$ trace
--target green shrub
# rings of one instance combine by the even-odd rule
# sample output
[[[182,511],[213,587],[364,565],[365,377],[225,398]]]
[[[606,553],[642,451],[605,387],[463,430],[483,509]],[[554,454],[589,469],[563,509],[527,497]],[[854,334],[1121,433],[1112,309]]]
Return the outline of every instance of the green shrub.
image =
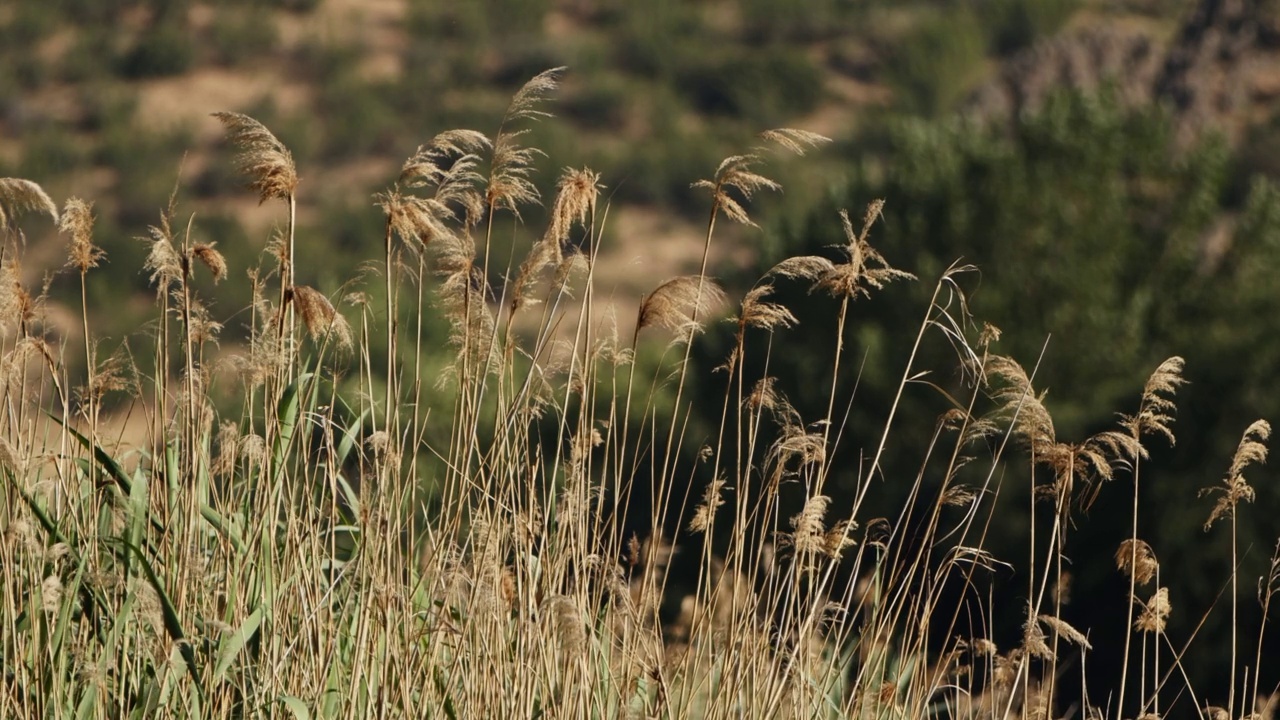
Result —
[[[896,103],[903,108],[929,117],[949,110],[970,88],[985,57],[985,36],[983,23],[976,14],[965,6],[955,6],[950,10],[924,16],[910,33],[882,51],[887,57],[886,76],[894,90]]]
[[[676,86],[690,106],[704,113],[745,119],[754,126],[767,127],[778,124],[786,119],[811,112],[822,98],[823,84],[821,71],[803,53],[776,46],[768,48],[754,48],[715,54],[696,65],[691,65],[677,71]]]
[[[278,43],[278,34],[273,13],[260,7],[238,8],[222,8],[217,11],[210,32],[215,61],[224,66],[232,67],[272,60],[267,57]]]
[[[194,62],[193,37],[181,19],[158,23],[141,35],[131,48],[123,53],[117,63],[117,70],[124,77],[137,79],[177,75],[187,71]]]

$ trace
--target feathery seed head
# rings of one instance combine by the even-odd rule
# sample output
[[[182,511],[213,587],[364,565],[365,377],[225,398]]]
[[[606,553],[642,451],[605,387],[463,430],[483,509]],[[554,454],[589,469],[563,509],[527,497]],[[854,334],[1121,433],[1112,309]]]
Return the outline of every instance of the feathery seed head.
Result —
[[[350,328],[344,317],[337,311],[324,294],[308,286],[301,285],[290,288],[288,299],[296,305],[300,317],[314,341],[321,342],[331,337],[335,340],[339,348],[349,349],[352,344]]]
[[[1131,576],[1137,584],[1144,585],[1156,576],[1159,569],[1159,564],[1149,544],[1142,540],[1126,539],[1120,545],[1115,555],[1115,560],[1118,568],[1127,575]]]
[[[94,221],[92,210],[92,203],[73,197],[66,201],[59,225],[61,231],[70,235],[71,241],[67,265],[78,269],[82,274],[91,268],[97,267],[100,261],[105,255],[101,248],[94,245],[92,236]]]
[[[729,193],[730,189],[734,190],[745,200],[749,200],[761,189],[780,191],[781,185],[751,169],[762,160],[756,153],[730,156],[722,161],[712,180],[700,180],[692,183],[691,187],[709,190],[712,194],[713,208],[716,212],[722,212],[733,221],[747,225],[755,226],[742,204]]]
[[[216,243],[208,243],[198,242],[191,247],[191,254],[210,271],[216,283],[227,278],[228,268],[224,256],[216,248]]]
[[[1138,413],[1133,416],[1126,416],[1121,419],[1122,426],[1137,438],[1145,434],[1153,434],[1165,437],[1172,446],[1176,442],[1170,426],[1173,420],[1172,413],[1175,408],[1172,398],[1179,386],[1188,382],[1181,376],[1185,364],[1183,358],[1174,356],[1161,363],[1145,383]]]
[[[1021,650],[1031,657],[1036,657],[1046,660],[1055,660],[1055,655],[1046,642],[1046,636],[1039,624],[1037,616],[1029,616],[1023,625],[1024,635]]]
[[[454,233],[442,219],[450,214],[450,210],[438,201],[401,193],[396,190],[375,195],[375,204],[381,208],[386,216],[391,230],[400,237],[405,245],[416,253],[420,252],[434,240],[452,237]]]
[[[1039,621],[1048,627],[1065,640],[1086,650],[1091,650],[1092,647],[1085,635],[1066,622],[1055,616],[1046,614],[1041,614],[1038,618]]]
[[[827,549],[827,540],[824,519],[826,511],[830,503],[830,497],[822,495],[815,495],[807,500],[801,511],[790,520],[793,531],[787,539],[795,550],[797,557],[808,569],[812,569],[816,556],[825,554]]]
[[[18,216],[27,211],[40,211],[48,214],[56,224],[60,218],[56,205],[39,184],[32,181],[18,178],[0,178],[0,231],[11,230]]]
[[[212,468],[213,474],[228,476],[233,473],[239,453],[240,431],[237,423],[230,421],[225,421],[219,427],[217,438],[218,453]]]
[[[840,216],[847,242],[840,248],[847,258],[846,262],[836,264],[815,282],[814,289],[822,289],[837,297],[855,299],[859,296],[869,297],[871,289],[880,289],[890,282],[897,280],[916,280],[913,274],[892,268],[885,259],[867,240],[872,224],[880,216],[883,205],[883,200],[876,200],[868,206],[860,232],[855,232],[846,210],[840,210]]]
[[[44,580],[41,584],[41,590],[42,610],[49,613],[57,612],[61,604],[64,587],[61,578],[57,575],[51,575]]]
[[[512,287],[510,307],[515,311],[530,303],[529,292],[540,272],[550,266],[558,266],[555,286],[563,289],[569,274],[585,260],[579,253],[571,254],[569,264],[565,263],[565,244],[574,225],[586,226],[595,208],[600,189],[599,174],[586,168],[580,170],[565,168],[557,185],[557,193],[551,209],[549,225],[542,238],[534,244],[526,258],[522,263]]]
[[[287,200],[294,195],[299,180],[291,153],[267,128],[258,121],[246,115],[232,112],[218,112],[213,114],[226,128],[228,141],[239,149],[236,161],[238,169],[250,178],[250,188],[257,192],[261,203],[274,198]]]
[[[527,82],[514,96],[503,119],[502,126],[493,145],[490,178],[485,200],[487,207],[507,209],[519,218],[519,205],[529,203],[537,203],[541,196],[530,179],[534,159],[543,153],[539,150],[522,146],[518,140],[528,129],[506,130],[509,123],[521,120],[533,120],[551,116],[547,112],[539,110],[538,106],[558,87],[559,78],[566,68],[560,67],[542,72]]]
[[[475,171],[478,153],[489,148],[491,144],[486,136],[474,130],[456,129],[443,132],[434,137],[427,145],[419,146],[414,155],[407,159],[402,168],[400,180],[409,187],[435,187],[442,190],[448,185],[462,181],[477,181],[481,179]]]
[[[680,276],[664,283],[643,298],[639,309],[636,332],[651,326],[662,327],[670,331],[683,333],[701,329],[701,319],[723,304],[726,299],[724,291],[713,281],[702,276]]]
[[[726,480],[721,477],[718,477],[705,487],[702,501],[696,508],[694,516],[689,524],[689,532],[698,533],[705,532],[711,528],[716,510],[725,503],[722,492],[726,485]]]
[[[504,125],[509,122],[524,119],[534,119],[551,117],[550,113],[538,110],[538,106],[557,90],[560,79],[568,67],[562,66],[543,71],[526,82],[513,97],[503,120]]]
[[[800,279],[812,282],[818,280],[834,270],[835,266],[830,260],[819,256],[797,256],[783,260],[767,272],[765,276],[778,275],[791,279]]]
[[[1265,442],[1270,437],[1271,427],[1266,420],[1257,420],[1247,428],[1233,457],[1231,466],[1223,481],[1223,485],[1202,490],[1201,495],[1215,492],[1222,494],[1215,506],[1204,526],[1206,532],[1219,519],[1225,516],[1233,516],[1240,501],[1251,502],[1255,499],[1255,491],[1241,474],[1249,465],[1265,463],[1268,452]]]
[[[149,226],[149,238],[139,238],[150,243],[151,247],[143,269],[150,272],[150,281],[157,287],[157,298],[167,295],[173,286],[181,284],[183,276],[183,263],[172,242],[172,238],[166,218],[162,216],[161,226]]]
[[[1159,633],[1164,631],[1168,618],[1171,613],[1171,605],[1169,599],[1169,592],[1167,587],[1160,587],[1146,603],[1141,603],[1143,607],[1141,614],[1135,622],[1135,631]]]
[[[985,370],[987,383],[996,387],[992,397],[997,405],[996,415],[1014,423],[1013,431],[1037,456],[1051,455],[1054,446],[1058,445],[1052,419],[1043,403],[1043,395],[1037,395],[1021,365],[1010,358],[1002,356],[992,356],[986,361]]]
[[[749,326],[771,331],[778,327],[789,328],[797,324],[798,320],[790,310],[781,304],[765,301],[764,298],[770,295],[774,289],[771,284],[766,283],[757,286],[751,290],[744,296],[739,323],[743,327]]]
[[[20,330],[27,327],[35,315],[35,302],[21,282],[21,268],[16,255],[4,258],[4,264],[0,268],[0,318],[7,324],[9,318],[16,319],[16,325]]]
[[[814,132],[790,128],[777,128],[762,132],[759,137],[763,140],[776,144],[782,148],[799,156],[804,156],[809,149],[831,142],[830,138]]]
[[[776,390],[776,384],[777,378],[772,376],[766,376],[757,381],[749,395],[743,401],[744,406],[756,411],[762,410],[773,410],[778,407],[780,402],[785,402]]]
[[[851,535],[859,527],[855,520],[840,520],[832,528],[824,534],[822,552],[828,557],[835,561],[839,561],[842,557],[845,549],[855,546],[856,542]]]
[[[566,242],[573,224],[585,225],[595,208],[599,193],[602,187],[599,183],[600,174],[587,168],[578,169],[566,168],[557,184],[557,194],[551,209],[551,221],[543,240],[553,240],[558,244]]]

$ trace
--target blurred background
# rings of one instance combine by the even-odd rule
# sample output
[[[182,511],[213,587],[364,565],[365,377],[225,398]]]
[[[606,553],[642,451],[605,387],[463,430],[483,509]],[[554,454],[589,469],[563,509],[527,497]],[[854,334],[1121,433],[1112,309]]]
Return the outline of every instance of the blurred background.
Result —
[[[1145,471],[1140,535],[1154,546],[1172,593],[1171,638],[1193,638],[1185,665],[1195,687],[1225,689],[1229,640],[1230,537],[1225,526],[1202,529],[1215,500],[1197,492],[1221,481],[1244,427],[1259,417],[1280,422],[1280,281],[1280,3],[1263,0],[373,0],[9,0],[0,4],[0,175],[34,179],[60,203],[72,194],[94,200],[107,266],[87,277],[103,357],[155,313],[140,240],[177,187],[178,218],[195,214],[194,233],[217,244],[232,266],[230,280],[207,290],[228,349],[247,334],[248,268],[258,265],[273,227],[284,222],[279,205],[260,206],[235,172],[212,111],[239,110],[265,123],[291,148],[299,169],[298,280],[333,294],[380,251],[382,221],[371,195],[393,183],[405,158],[439,131],[462,126],[492,135],[514,90],[542,69],[569,66],[562,89],[528,142],[546,152],[537,181],[548,198],[562,166],[599,169],[611,203],[598,281],[626,318],[643,292],[674,274],[696,271],[708,200],[688,185],[713,173],[720,159],[749,147],[758,131],[786,125],[829,135],[837,142],[805,158],[767,166],[786,191],[752,204],[758,228],[725,229],[711,269],[738,296],[775,261],[843,241],[837,211],[846,207],[856,219],[874,197],[888,202],[871,238],[892,264],[921,278],[855,303],[840,397],[854,397],[845,444],[850,488],[863,449],[875,445],[935,281],[959,258],[981,269],[963,279],[974,316],[1005,331],[996,349],[1035,370],[1061,441],[1077,441],[1135,411],[1144,380],[1165,357],[1184,355],[1190,384],[1178,392],[1177,447],[1156,443]],[[1075,582],[1064,618],[1093,632],[1094,646],[1119,647],[1126,582],[1111,558],[1127,532],[1132,483],[1123,475],[1079,513],[1068,546]],[[808,422],[825,413],[837,304],[794,287],[782,289],[803,323],[781,334],[769,370]],[[914,384],[905,395],[872,510],[895,517],[946,402],[933,388]],[[49,286],[44,332],[76,354],[78,276],[61,272],[66,246],[43,218],[25,219],[27,283]],[[1265,575],[1280,529],[1280,493],[1271,470],[1253,470],[1257,501],[1240,512],[1241,578]],[[987,546],[998,557],[1026,567],[1026,469],[1015,467]],[[691,454],[716,426],[725,379],[710,372],[729,351],[732,327],[714,328],[695,350],[701,404],[714,410],[691,429]],[[918,360],[940,387],[958,387],[954,352],[936,337]],[[1250,581],[1242,583],[1242,653],[1254,647],[1261,615]],[[1089,658],[1094,687],[1104,694],[1118,675],[1118,655]],[[1027,580],[1014,569],[1000,569],[1005,609],[1020,608]],[[508,242],[538,235],[543,219],[531,210]],[[1012,611],[1000,647],[1016,644],[1020,619]],[[1280,668],[1264,662],[1263,689],[1280,682]]]

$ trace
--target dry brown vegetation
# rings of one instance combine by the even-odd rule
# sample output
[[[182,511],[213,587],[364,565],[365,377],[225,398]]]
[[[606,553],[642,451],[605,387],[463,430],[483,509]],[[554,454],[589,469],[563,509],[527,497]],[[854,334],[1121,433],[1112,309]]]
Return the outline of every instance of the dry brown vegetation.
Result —
[[[1149,442],[1169,442],[1183,361],[1173,357],[1154,370],[1137,407],[1113,429],[1076,441],[1060,439],[1033,374],[997,351],[999,331],[970,318],[962,287],[968,266],[947,269],[909,334],[946,336],[966,379],[921,456],[946,458],[941,473],[921,470],[898,517],[867,518],[863,503],[882,481],[880,459],[895,437],[896,400],[886,408],[883,434],[855,467],[835,462],[847,402],[832,386],[825,418],[801,418],[767,374],[751,376],[742,358],[773,353],[773,330],[812,321],[769,299],[776,284],[794,283],[837,298],[836,334],[846,336],[851,305],[913,275],[892,267],[871,243],[883,203],[871,201],[859,222],[840,214],[847,242],[829,256],[785,259],[740,300],[717,439],[689,435],[690,348],[731,302],[708,274],[720,220],[749,224],[751,195],[779,188],[766,174],[776,153],[803,154],[826,141],[814,133],[773,129],[694,186],[710,192],[700,273],[666,280],[639,300],[630,336],[593,312],[596,259],[609,251],[600,176],[590,169],[564,170],[545,232],[519,264],[489,252],[503,219],[538,201],[525,134],[560,79],[558,69],[535,76],[515,97],[495,138],[460,129],[439,134],[407,160],[397,183],[375,199],[385,213],[382,254],[348,286],[323,290],[294,284],[296,194],[305,191],[288,150],[267,127],[244,115],[219,112],[240,167],[262,202],[281,201],[284,225],[254,278],[248,351],[229,359],[215,351],[219,327],[201,302],[201,290],[229,272],[218,249],[196,240],[175,196],[146,237],[158,320],[133,342],[154,343],[156,367],[138,368],[127,354],[100,358],[86,318],[87,376],[73,377],[42,331],[40,293],[22,285],[19,214],[35,211],[60,219],[75,273],[98,273],[91,204],[72,198],[60,210],[34,181],[0,179],[4,328],[0,429],[1,716],[20,717],[1003,717],[1272,716],[1258,679],[1263,639],[1252,662],[1235,669],[1221,710],[1183,681],[1185,639],[1167,636],[1168,578],[1138,523],[1139,475]],[[1080,509],[1103,483],[1133,483],[1134,528],[1114,560],[1130,580],[1130,635],[1123,648],[1093,648],[1087,630],[1066,623],[1065,543]],[[1028,558],[994,558],[983,546],[997,496],[1008,483],[1033,485]],[[1268,424],[1248,426],[1208,521],[1232,521],[1255,493],[1244,474],[1265,458]],[[99,413],[109,397],[146,416],[148,441],[124,447],[109,438]],[[1090,652],[1134,655],[1112,696],[1081,688]],[[455,362],[444,371],[426,366],[423,314],[446,315]],[[992,570],[1015,560],[1026,585],[1024,606],[996,606],[990,593]],[[694,579],[672,577],[671,553],[697,535],[729,541],[702,543]],[[230,363],[239,378],[237,411],[214,406],[216,369]],[[1018,617],[1023,637],[1001,648],[991,634],[997,618]],[[668,346],[657,368],[636,363],[642,345]],[[1280,582],[1280,560],[1260,586],[1266,609]],[[926,381],[912,354],[897,390]],[[706,444],[695,468],[681,462],[688,444]],[[832,502],[834,482],[853,487],[851,504]],[[647,513],[632,517],[632,496],[648,498]],[[666,623],[661,608],[674,603],[681,615]],[[832,368],[846,372],[839,342]]]

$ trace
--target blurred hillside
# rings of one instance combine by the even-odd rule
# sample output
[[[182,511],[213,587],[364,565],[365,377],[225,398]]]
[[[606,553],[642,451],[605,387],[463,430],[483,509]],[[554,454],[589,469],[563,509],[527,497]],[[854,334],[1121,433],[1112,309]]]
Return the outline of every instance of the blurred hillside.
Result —
[[[131,296],[144,290],[141,245],[130,241],[154,221],[177,183],[181,213],[197,212],[196,230],[227,253],[234,272],[219,298],[245,297],[242,270],[253,264],[279,216],[274,208],[258,208],[231,168],[210,111],[248,112],[274,130],[293,150],[303,176],[299,237],[314,259],[301,264],[302,279],[332,291],[366,258],[378,226],[369,196],[391,184],[403,159],[438,131],[461,126],[492,134],[513,89],[538,71],[563,64],[571,68],[551,121],[538,126],[530,142],[548,153],[538,183],[549,189],[563,164],[597,168],[613,194],[611,265],[600,270],[623,294],[636,295],[657,278],[685,268],[697,254],[703,199],[687,188],[763,128],[788,125],[820,132],[842,141],[840,150],[776,172],[788,191],[760,217],[799,217],[845,177],[848,159],[862,156],[858,131],[897,115],[939,116],[958,109],[985,116],[1014,113],[1062,83],[1090,87],[1119,72],[1139,99],[1198,92],[1191,75],[1234,99],[1230,105],[1196,96],[1187,103],[1197,117],[1218,113],[1240,135],[1270,143],[1269,120],[1237,98],[1280,88],[1280,82],[1238,79],[1235,67],[1147,78],[1183,36],[1193,8],[1186,3],[983,0],[915,2],[812,0],[801,13],[787,0],[631,3],[620,0],[521,0],[462,3],[427,0],[133,1],[8,3],[0,11],[0,173],[41,182],[56,199],[77,195],[96,200],[100,237],[115,271],[90,278],[95,298],[118,309],[99,319],[105,335],[131,328],[143,305],[129,310]],[[1275,33],[1246,31],[1230,19],[1226,36],[1210,33],[1181,54],[1190,68],[1222,47],[1251,58]],[[31,281],[61,264],[56,243],[49,242],[44,265],[27,260]],[[28,230],[34,239],[52,234],[33,220]],[[750,259],[750,249],[732,254],[730,268]]]

